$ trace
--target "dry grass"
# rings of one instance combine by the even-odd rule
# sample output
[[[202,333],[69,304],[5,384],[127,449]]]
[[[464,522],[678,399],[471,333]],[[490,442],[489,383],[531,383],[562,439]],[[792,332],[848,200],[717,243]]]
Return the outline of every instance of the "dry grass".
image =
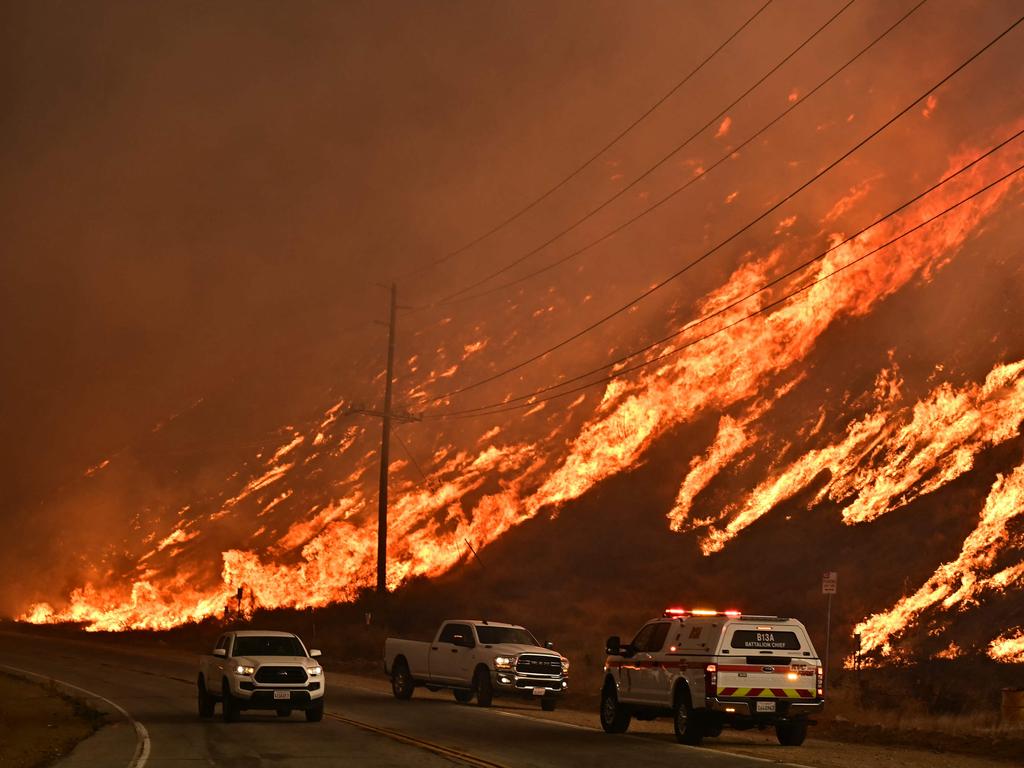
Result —
[[[0,674],[0,765],[11,768],[38,768],[54,763],[102,725],[103,716],[80,701],[64,694],[53,686],[29,681],[19,677]]]

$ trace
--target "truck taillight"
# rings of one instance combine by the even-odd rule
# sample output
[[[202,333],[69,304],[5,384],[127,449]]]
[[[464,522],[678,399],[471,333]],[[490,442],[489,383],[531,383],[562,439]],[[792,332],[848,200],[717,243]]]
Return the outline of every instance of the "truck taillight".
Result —
[[[819,665],[816,670],[817,692],[817,697],[823,697],[823,667]]]
[[[705,670],[705,696],[713,696],[717,694],[717,664],[707,664]]]

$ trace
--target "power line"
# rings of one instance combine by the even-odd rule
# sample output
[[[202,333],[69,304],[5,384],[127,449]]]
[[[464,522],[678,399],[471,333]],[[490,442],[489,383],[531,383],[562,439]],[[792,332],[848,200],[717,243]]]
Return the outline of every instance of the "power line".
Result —
[[[528,281],[557,267],[609,240],[652,212],[658,209],[723,164],[787,116],[859,59],[929,0],[921,0],[894,23],[877,36],[850,59],[742,142],[731,148],[716,161],[692,176],[681,185],[656,202],[594,240],[559,258],[524,275],[470,295],[464,295],[443,304],[448,305],[466,302],[497,293],[514,286]]]
[[[531,407],[537,403],[536,397],[541,394],[558,389],[600,373],[669,342],[694,328],[720,316],[820,261],[829,254],[850,243],[871,229],[922,199],[964,173],[1024,134],[1023,128],[929,187],[838,243],[796,266],[742,297],[737,299],[713,312],[704,315],[688,323],[679,330],[595,368],[560,381],[537,389],[528,394],[504,399],[500,402],[461,410],[445,412],[445,416],[466,415],[495,408],[526,400],[524,407]]]
[[[431,479],[425,472],[417,459],[404,440],[399,430],[394,430],[392,433],[398,441],[404,452],[424,482],[429,488],[433,488],[437,485],[436,481]]]
[[[775,1],[768,0],[745,21],[716,48],[654,103],[609,141],[581,164],[543,193],[472,240],[410,273],[416,275],[441,264],[461,254],[495,234],[524,215],[564,186],[583,171],[628,134],[662,105],[699,72],[745,29],[752,23]]]
[[[759,79],[738,97],[685,139],[629,183],[577,220],[534,248],[509,262],[490,274],[450,294],[434,304],[425,306],[443,306],[513,268],[527,259],[543,250],[594,216],[634,187],[667,162],[706,130],[720,120],[723,116],[788,62],[854,4],[855,0],[850,0],[830,17],[809,36],[771,68]]]
[[[1022,16],[920,95],[845,152],[739,229],[699,256],[629,301],[548,348],[496,373],[432,398],[427,402],[434,403],[476,388],[522,368],[569,344],[579,338],[595,330],[674,281],[750,229],[815,182],[881,133],[924,99],[954,77],[1013,30],[1024,20]]]
[[[499,404],[487,411],[438,414],[424,416],[425,419],[440,420],[494,415],[510,411],[534,407],[542,403],[568,396],[621,377],[680,353],[692,346],[713,337],[785,303],[808,290],[855,265],[924,227],[1024,170],[1024,163],[938,213],[931,216],[908,230],[828,273],[817,278],[809,283],[722,327],[652,358],[608,374],[600,379],[559,393],[518,405]]]

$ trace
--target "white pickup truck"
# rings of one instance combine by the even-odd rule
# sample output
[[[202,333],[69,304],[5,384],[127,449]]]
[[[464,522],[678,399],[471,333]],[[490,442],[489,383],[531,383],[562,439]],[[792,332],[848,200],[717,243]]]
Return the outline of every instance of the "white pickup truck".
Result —
[[[662,617],[647,622],[627,645],[622,645],[618,636],[608,638],[599,716],[605,732],[623,733],[633,717],[649,721],[661,716],[672,716],[676,738],[684,744],[699,745],[705,736],[718,736],[724,725],[738,729],[774,727],[780,744],[798,747],[806,738],[809,716],[824,709],[823,666],[803,625],[795,619],[772,616],[749,615],[734,611],[669,608]]]
[[[221,703],[224,722],[238,721],[241,711],[249,709],[275,710],[279,717],[288,717],[294,709],[304,710],[306,719],[313,723],[323,718],[323,698],[325,691],[325,675],[322,667],[316,660],[321,651],[313,649],[308,651],[299,637],[291,633],[267,631],[236,631],[223,634],[209,654],[201,657],[197,681],[198,713],[201,718],[212,718],[216,703]]]
[[[475,696],[478,706],[491,706],[493,695],[513,695],[538,698],[544,711],[554,711],[558,697],[568,688],[569,660],[552,650],[552,643],[540,645],[531,633],[521,626],[481,620],[449,620],[442,623],[431,643],[391,638],[385,640],[385,672],[390,675],[394,696],[399,699],[410,699],[416,686],[423,686],[431,690],[452,689],[456,701],[468,704]]]

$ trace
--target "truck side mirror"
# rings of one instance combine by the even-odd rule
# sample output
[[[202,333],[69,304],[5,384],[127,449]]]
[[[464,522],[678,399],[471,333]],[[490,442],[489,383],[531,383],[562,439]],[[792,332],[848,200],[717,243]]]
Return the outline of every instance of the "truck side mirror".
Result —
[[[619,636],[611,636],[607,638],[605,650],[608,655],[622,655],[622,650]]]
[[[545,641],[543,645],[544,648],[550,650],[554,649],[555,645],[552,641]]]
[[[226,649],[222,648],[217,648],[213,650],[212,655],[216,657],[225,658],[227,654]]]
[[[310,658],[318,658],[322,655],[320,650],[318,649],[310,649],[309,654]]]

